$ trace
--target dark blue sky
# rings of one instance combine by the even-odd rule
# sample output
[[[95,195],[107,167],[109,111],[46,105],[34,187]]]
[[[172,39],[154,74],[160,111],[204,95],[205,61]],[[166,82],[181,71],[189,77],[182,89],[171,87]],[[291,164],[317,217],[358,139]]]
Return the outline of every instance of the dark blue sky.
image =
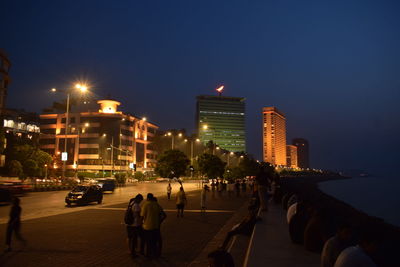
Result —
[[[147,117],[164,128],[194,128],[195,96],[199,94],[214,94],[214,88],[222,82],[226,87],[225,95],[247,97],[247,127],[248,151],[261,159],[262,144],[261,111],[263,106],[276,106],[287,115],[288,140],[296,136],[309,139],[311,146],[311,162],[314,167],[327,168],[394,168],[398,163],[400,127],[400,113],[398,107],[400,96],[400,1],[345,0],[327,1],[270,0],[256,1],[98,1],[15,1],[7,0],[2,2],[0,22],[2,26],[0,46],[6,50],[13,64],[11,73],[13,80],[9,91],[8,106],[37,111],[51,103],[54,96],[47,94],[50,87],[63,88],[79,78],[85,78],[94,84],[93,90],[104,95],[109,93],[123,102],[123,110]]]

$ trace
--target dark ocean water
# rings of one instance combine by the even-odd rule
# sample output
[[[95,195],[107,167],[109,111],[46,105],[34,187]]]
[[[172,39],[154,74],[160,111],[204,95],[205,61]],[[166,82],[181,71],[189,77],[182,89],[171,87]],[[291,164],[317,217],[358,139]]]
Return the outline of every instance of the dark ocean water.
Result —
[[[396,177],[397,176],[388,177],[366,177],[332,181],[319,183],[319,188],[324,192],[351,205],[351,206],[368,214],[374,216],[384,219],[385,221],[394,225],[400,226],[400,176]]]

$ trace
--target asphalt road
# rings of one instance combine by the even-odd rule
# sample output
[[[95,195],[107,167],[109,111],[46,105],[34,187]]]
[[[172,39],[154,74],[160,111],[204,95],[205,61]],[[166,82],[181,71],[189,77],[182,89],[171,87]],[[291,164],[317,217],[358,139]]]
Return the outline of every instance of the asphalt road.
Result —
[[[188,204],[183,218],[176,218],[175,201],[166,199],[166,183],[160,184],[142,184],[117,190],[114,194],[105,196],[103,204],[95,204],[82,207],[72,208],[65,207],[63,200],[66,192],[51,192],[35,193],[22,199],[24,219],[22,223],[22,234],[27,241],[26,246],[14,240],[12,252],[0,254],[0,266],[140,266],[186,266],[198,256],[232,216],[246,201],[247,197],[233,197],[214,195],[210,192],[208,196],[208,212],[204,214],[199,213],[200,203],[200,196],[196,184],[185,184],[185,188],[188,198]],[[162,226],[163,244],[162,258],[157,260],[149,260],[141,256],[134,259],[129,256],[126,240],[126,230],[123,221],[124,212],[128,199],[139,192],[143,194],[150,192],[155,194],[166,211],[168,216]],[[4,236],[6,224],[0,224],[0,239],[4,240]],[[178,190],[179,184],[173,184],[173,194]],[[7,211],[10,207],[1,207],[1,212]]]
[[[129,185],[131,186],[117,188],[113,194],[107,193],[103,195],[103,203],[100,205],[94,203],[86,206],[79,206],[67,207],[65,204],[65,197],[69,191],[32,192],[21,197],[21,206],[23,210],[21,218],[24,220],[37,218],[79,211],[93,208],[93,206],[105,206],[114,204],[125,203],[132,197],[139,193],[146,194],[151,192],[156,196],[161,196],[166,194],[167,183],[163,182],[161,183],[139,183],[136,185]],[[6,223],[8,220],[10,205],[6,206],[0,206],[0,224]],[[198,189],[199,185],[196,183],[184,183],[185,191],[190,191]],[[179,183],[171,183],[174,191],[179,189]]]

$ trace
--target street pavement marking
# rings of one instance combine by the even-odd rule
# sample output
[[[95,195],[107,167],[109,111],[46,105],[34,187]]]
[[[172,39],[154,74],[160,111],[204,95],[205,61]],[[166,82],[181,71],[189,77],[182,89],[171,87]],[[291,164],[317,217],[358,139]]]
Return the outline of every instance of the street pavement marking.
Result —
[[[233,213],[236,211],[232,210],[206,210],[206,213]],[[98,207],[97,209],[97,207],[94,209],[109,210],[121,210],[125,211],[127,209],[125,208],[116,208]],[[201,210],[186,210],[185,208],[184,212],[188,212],[199,213],[203,211]],[[176,209],[164,209],[165,212],[176,212]]]

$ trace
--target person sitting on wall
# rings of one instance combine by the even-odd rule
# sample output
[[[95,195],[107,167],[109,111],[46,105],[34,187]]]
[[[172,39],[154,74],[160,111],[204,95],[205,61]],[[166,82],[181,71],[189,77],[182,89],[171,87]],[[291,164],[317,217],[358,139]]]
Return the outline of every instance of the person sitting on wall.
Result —
[[[297,207],[296,213],[294,214],[290,220],[289,225],[289,231],[290,237],[293,243],[298,244],[303,244],[304,242],[304,232],[308,222],[313,208],[312,208],[311,204],[303,200],[303,201],[298,202]]]
[[[251,200],[248,208],[249,212],[247,216],[238,224],[233,227],[231,231],[228,232],[226,237],[221,248],[221,249],[225,250],[228,244],[233,236],[239,234],[247,235],[251,235],[253,230],[254,226],[260,219],[257,215],[259,206],[259,202],[256,197],[251,199]]]
[[[377,250],[379,242],[379,234],[372,229],[363,229],[362,233],[357,246],[351,246],[343,250],[339,255],[333,267],[351,267],[355,266],[370,267],[375,267],[377,266],[372,259],[372,256]]]
[[[340,253],[346,248],[350,246],[352,238],[353,233],[353,229],[350,225],[346,223],[342,223],[338,228],[335,236],[331,237],[330,239],[325,242],[322,252],[321,257],[321,267],[333,267]]]
[[[321,253],[325,242],[334,234],[334,227],[332,227],[332,217],[329,211],[329,208],[325,207],[316,207],[313,211],[310,219],[308,222],[306,227],[304,231],[304,245],[305,249],[312,252]]]

